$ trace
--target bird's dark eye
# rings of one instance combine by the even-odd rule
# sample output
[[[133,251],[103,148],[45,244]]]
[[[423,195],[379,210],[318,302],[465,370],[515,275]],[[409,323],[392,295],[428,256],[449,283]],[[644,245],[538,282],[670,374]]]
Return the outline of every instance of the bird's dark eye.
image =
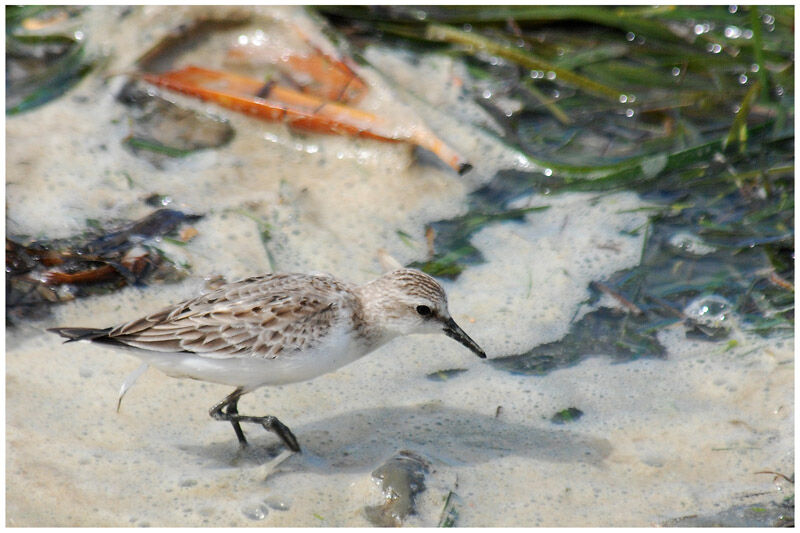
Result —
[[[429,307],[425,305],[420,305],[416,307],[416,310],[420,316],[427,317],[425,316],[430,316],[432,312],[430,307]]]

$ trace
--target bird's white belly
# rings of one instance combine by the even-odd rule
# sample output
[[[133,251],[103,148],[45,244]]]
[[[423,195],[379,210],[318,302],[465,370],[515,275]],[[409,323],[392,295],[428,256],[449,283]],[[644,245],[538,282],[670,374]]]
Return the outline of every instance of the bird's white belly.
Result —
[[[237,357],[190,353],[169,353],[135,350],[135,355],[144,361],[171,376],[189,378],[243,388],[248,391],[267,385],[277,385],[305,381],[333,371],[354,361],[371,351],[347,333],[333,333],[319,347],[299,352],[283,352],[273,359],[245,356]]]

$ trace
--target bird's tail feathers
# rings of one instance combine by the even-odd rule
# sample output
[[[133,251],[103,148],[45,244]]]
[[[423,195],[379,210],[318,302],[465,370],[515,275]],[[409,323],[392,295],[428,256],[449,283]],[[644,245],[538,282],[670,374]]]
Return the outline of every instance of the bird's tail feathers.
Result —
[[[106,328],[102,329],[94,328],[66,327],[62,327],[58,328],[50,328],[46,331],[57,333],[68,340],[64,342],[72,342],[82,340],[96,340],[105,336],[110,332],[112,328]]]

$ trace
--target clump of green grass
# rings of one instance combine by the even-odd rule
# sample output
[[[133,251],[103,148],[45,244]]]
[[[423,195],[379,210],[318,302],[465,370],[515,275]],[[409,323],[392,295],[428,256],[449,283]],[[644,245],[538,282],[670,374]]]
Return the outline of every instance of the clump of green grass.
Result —
[[[730,332],[693,324],[683,311],[691,301],[711,294],[726,299],[742,328],[762,335],[792,336],[794,321],[794,6],[635,6],[614,8],[585,6],[326,6],[318,8],[357,48],[375,43],[403,48],[415,54],[447,54],[466,65],[471,79],[464,80],[463,90],[493,115],[503,132],[490,134],[547,173],[500,172],[488,186],[472,194],[468,215],[434,223],[436,252],[428,261],[413,264],[434,275],[453,278],[482,259],[469,239],[481,227],[517,219],[507,208],[510,200],[533,193],[635,191],[652,204],[640,265],[602,280],[594,288],[590,304],[600,296],[599,285],[629,304],[620,311],[601,310],[585,315],[562,341],[494,361],[498,367],[525,374],[542,374],[603,350],[620,360],[665,354],[655,335],[663,328],[683,321],[689,334],[708,341],[730,343]],[[698,254],[673,243],[677,235],[689,234],[707,251]],[[512,98],[522,105],[509,118],[500,107],[499,100]]]

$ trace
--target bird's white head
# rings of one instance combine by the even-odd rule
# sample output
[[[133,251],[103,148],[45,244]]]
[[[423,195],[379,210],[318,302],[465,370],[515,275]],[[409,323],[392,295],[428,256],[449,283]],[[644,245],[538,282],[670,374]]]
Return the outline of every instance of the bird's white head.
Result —
[[[461,343],[482,358],[486,357],[485,353],[455,322],[449,314],[446,293],[440,284],[432,277],[416,269],[397,269],[361,287],[361,298],[365,313],[390,337],[418,333],[443,333]]]

